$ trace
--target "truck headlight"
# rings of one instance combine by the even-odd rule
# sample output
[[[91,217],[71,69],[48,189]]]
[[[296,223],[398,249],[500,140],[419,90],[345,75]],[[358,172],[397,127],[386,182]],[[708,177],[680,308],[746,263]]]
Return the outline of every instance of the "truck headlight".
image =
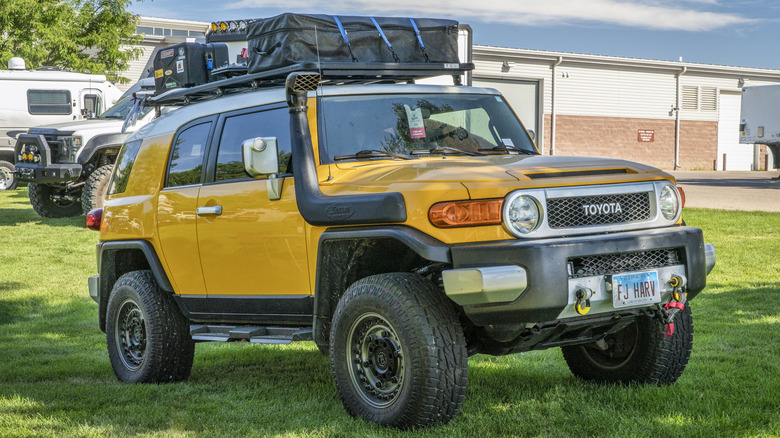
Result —
[[[664,186],[661,190],[659,200],[659,207],[663,216],[666,220],[673,221],[678,215],[680,211],[680,196],[675,186],[670,184]]]
[[[81,137],[60,137],[61,140],[64,146],[63,153],[62,161],[66,163],[75,163],[82,141]]]
[[[514,192],[508,197],[504,205],[503,214],[503,224],[507,231],[518,237],[528,234],[535,230],[541,222],[542,216],[542,211],[538,200],[532,196],[523,194],[519,192]]]

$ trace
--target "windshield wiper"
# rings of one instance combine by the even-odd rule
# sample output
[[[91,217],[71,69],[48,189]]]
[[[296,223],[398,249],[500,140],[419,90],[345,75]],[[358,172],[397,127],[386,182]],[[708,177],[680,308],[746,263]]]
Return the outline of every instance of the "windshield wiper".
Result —
[[[338,156],[334,157],[334,161],[337,161],[351,159],[376,158],[385,157],[390,157],[408,160],[416,158],[409,155],[378,150],[374,149],[368,150],[362,150],[352,155],[346,155]]]
[[[452,152],[472,156],[482,156],[486,154],[479,152],[468,151],[450,147],[441,146],[436,148],[421,150],[415,150],[410,153],[415,155],[420,154],[444,154],[447,152]],[[482,151],[482,149],[479,150]]]
[[[531,151],[515,147],[516,146],[501,145],[491,148],[483,149],[479,149],[480,152],[484,151],[507,152],[516,152],[521,153],[527,155],[537,155],[536,151]]]

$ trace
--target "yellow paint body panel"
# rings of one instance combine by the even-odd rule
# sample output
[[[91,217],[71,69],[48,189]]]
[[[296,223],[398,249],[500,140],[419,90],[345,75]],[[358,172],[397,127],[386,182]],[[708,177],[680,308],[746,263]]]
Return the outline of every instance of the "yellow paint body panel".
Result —
[[[198,245],[202,263],[202,269],[208,295],[299,295],[311,293],[306,253],[305,223],[297,210],[292,177],[284,182],[281,201],[269,201],[266,187],[267,181],[262,179],[206,185],[201,187],[198,206],[222,206],[222,214],[197,217]]]

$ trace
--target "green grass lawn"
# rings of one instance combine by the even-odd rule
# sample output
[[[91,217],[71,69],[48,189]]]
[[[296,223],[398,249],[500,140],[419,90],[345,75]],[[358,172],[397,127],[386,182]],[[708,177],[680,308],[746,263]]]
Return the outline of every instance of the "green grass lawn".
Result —
[[[109,362],[103,333],[97,327],[97,306],[88,296],[86,278],[96,273],[95,250],[98,234],[83,228],[84,218],[50,220],[38,217],[29,205],[25,188],[0,194],[0,436],[381,436],[406,434],[351,419],[342,407],[331,378],[328,360],[310,343],[275,346],[212,343],[197,345],[192,375],[187,383],[160,385],[121,384],[115,379]],[[570,374],[558,349],[497,358],[479,355],[469,359],[469,389],[461,412],[451,424],[415,432],[415,436],[594,436],[703,437],[780,436],[780,214],[710,210],[686,210],[684,217],[689,225],[703,228],[706,242],[717,245],[718,264],[708,280],[708,287],[692,303],[695,329],[694,348],[689,365],[678,382],[668,387],[610,386],[580,382]]]

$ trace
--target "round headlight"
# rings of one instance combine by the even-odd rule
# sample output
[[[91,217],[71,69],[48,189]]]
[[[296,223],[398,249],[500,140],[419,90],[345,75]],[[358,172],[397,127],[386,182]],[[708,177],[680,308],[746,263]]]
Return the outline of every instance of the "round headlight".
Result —
[[[541,210],[538,201],[532,196],[515,193],[508,198],[504,206],[503,215],[504,225],[509,232],[518,237],[529,233],[535,230],[541,222]]]
[[[670,221],[676,218],[680,209],[680,197],[676,188],[672,185],[665,185],[660,192],[659,207],[664,218]]]

